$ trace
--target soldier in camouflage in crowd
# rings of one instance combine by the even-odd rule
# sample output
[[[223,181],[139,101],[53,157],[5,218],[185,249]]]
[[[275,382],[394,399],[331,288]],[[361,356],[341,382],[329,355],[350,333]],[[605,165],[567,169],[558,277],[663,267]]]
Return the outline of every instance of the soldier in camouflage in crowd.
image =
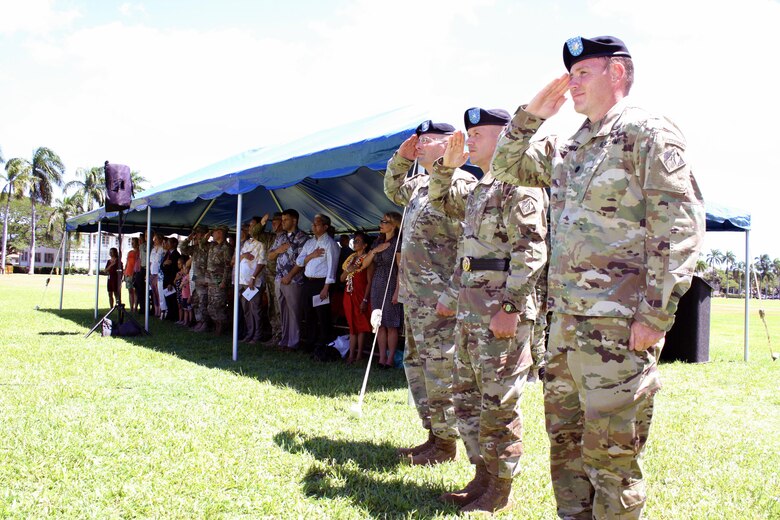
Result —
[[[270,331],[264,330],[263,342],[269,340],[277,345],[281,338],[281,319],[278,299],[276,296],[275,279],[276,275],[276,256],[273,260],[269,257],[263,273],[265,278],[268,307],[266,316],[270,326]],[[269,214],[265,214],[262,218],[254,217],[258,224],[252,231],[254,238],[262,243],[266,252],[270,252],[274,243],[279,236],[284,233],[281,223],[282,212],[275,212],[272,218],[272,228],[270,232],[265,231],[264,228],[269,218]],[[264,338],[267,332],[271,333],[272,337],[268,339]],[[264,329],[267,325],[263,325]]]
[[[633,80],[633,62],[622,40],[608,36],[590,39],[575,37],[564,43],[564,62],[570,73],[555,79],[518,111],[502,137],[492,165],[495,178],[518,185],[551,186],[551,211],[552,249],[548,282],[552,316],[544,386],[547,429],[551,445],[551,475],[559,517],[570,519],[599,518],[639,519],[647,495],[640,460],[649,432],[655,394],[661,387],[657,363],[666,331],[671,328],[678,302],[689,286],[705,229],[702,196],[685,158],[685,141],[679,129],[668,119],[649,114],[626,99]],[[568,140],[551,137],[530,141],[541,124],[560,109],[569,90],[576,111],[588,117],[580,129]]]
[[[499,135],[510,119],[509,113],[500,109],[487,110],[475,107],[467,110],[464,116],[468,142],[461,131],[450,137],[444,156],[434,163],[429,185],[429,197],[432,205],[464,223],[459,274],[452,278],[449,289],[439,297],[436,310],[439,316],[457,316],[454,391],[459,433],[465,444],[469,459],[475,466],[475,476],[463,489],[442,495],[441,499],[462,506],[461,511],[499,511],[509,507],[512,479],[520,471],[520,458],[523,452],[520,400],[532,360],[531,349],[538,306],[536,289],[537,279],[547,262],[547,193],[539,188],[523,188],[497,181],[489,170]],[[469,159],[485,172],[467,198],[451,196],[452,173]],[[464,152],[464,144],[468,144],[469,152]]]
[[[181,252],[192,258],[191,268],[193,285],[191,289],[192,301],[196,323],[191,330],[198,332],[202,332],[208,329],[208,284],[206,278],[206,270],[209,244],[208,239],[208,227],[201,225],[197,225],[187,238],[180,243]]]
[[[219,226],[213,230],[214,241],[209,248],[206,272],[206,276],[208,284],[208,315],[215,322],[215,335],[220,335],[227,329],[228,315],[228,285],[230,285],[232,249],[225,239],[229,228],[225,226]]]
[[[452,379],[454,367],[454,317],[440,317],[435,314],[435,306],[441,292],[445,290],[456,263],[458,243],[462,228],[459,221],[448,217],[430,205],[428,194],[429,171],[434,161],[443,155],[446,144],[446,137],[455,130],[451,125],[424,121],[416,130],[414,135],[407,139],[389,161],[384,181],[385,194],[395,203],[406,207],[402,231],[402,243],[399,270],[399,301],[404,304],[405,320],[405,333],[404,366],[410,390],[424,427],[429,433],[426,442],[412,448],[399,450],[400,455],[409,457],[412,464],[434,464],[455,458],[458,435],[452,393]],[[452,197],[465,197],[476,180],[470,173],[458,169],[453,175]],[[416,159],[425,169],[425,173],[407,178],[407,173]]]

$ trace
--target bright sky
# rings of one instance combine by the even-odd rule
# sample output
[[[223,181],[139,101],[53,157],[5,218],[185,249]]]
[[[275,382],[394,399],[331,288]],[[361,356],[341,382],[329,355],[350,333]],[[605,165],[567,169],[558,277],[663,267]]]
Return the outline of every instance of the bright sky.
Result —
[[[548,81],[565,71],[561,57],[563,42],[571,36],[616,35],[625,41],[636,64],[636,81],[631,97],[639,104],[673,119],[688,137],[688,156],[706,199],[752,211],[751,258],[762,252],[780,258],[780,242],[774,229],[780,155],[774,153],[780,106],[773,92],[778,83],[774,69],[780,13],[778,1],[618,0],[567,1],[509,0],[342,0],[286,2],[263,0],[121,2],[109,0],[0,0],[0,100],[0,147],[6,160],[17,156],[29,158],[37,146],[49,146],[63,158],[70,178],[78,167],[100,166],[106,159],[132,166],[156,185],[248,149],[275,144],[404,105],[420,103],[460,127],[463,111],[471,106],[514,108],[530,99]],[[544,129],[569,136],[582,121],[569,102]],[[731,249],[743,260],[745,239],[741,233],[710,234],[704,248]]]

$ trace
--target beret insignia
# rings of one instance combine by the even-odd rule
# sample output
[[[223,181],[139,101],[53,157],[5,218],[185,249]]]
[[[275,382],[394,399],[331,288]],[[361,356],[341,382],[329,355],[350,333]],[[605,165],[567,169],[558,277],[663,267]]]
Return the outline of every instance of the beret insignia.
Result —
[[[566,44],[571,55],[575,57],[581,55],[584,49],[582,38],[578,36],[567,40]]]
[[[477,124],[480,120],[480,109],[478,108],[473,108],[468,110],[468,115],[469,121],[473,124]]]
[[[423,132],[427,132],[430,127],[430,122],[431,121],[427,120],[420,125],[420,130]]]

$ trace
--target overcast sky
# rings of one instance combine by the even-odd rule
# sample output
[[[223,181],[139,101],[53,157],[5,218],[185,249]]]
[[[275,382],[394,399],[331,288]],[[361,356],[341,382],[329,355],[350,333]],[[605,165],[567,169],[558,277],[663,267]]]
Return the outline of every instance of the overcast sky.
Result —
[[[463,110],[471,106],[514,108],[530,99],[544,84],[564,71],[561,56],[563,41],[572,36],[616,35],[625,41],[636,64],[635,102],[673,119],[687,136],[689,157],[706,199],[752,211],[751,257],[763,252],[780,258],[773,208],[777,210],[778,164],[776,129],[780,117],[776,64],[780,3],[768,0],[730,2],[671,0],[642,1],[404,0],[252,1],[248,0],[127,2],[104,0],[0,0],[0,100],[0,147],[5,158],[28,157],[37,146],[49,146],[61,156],[71,177],[77,168],[101,165],[106,159],[132,166],[156,185],[248,149],[275,144],[404,105],[421,104],[461,127]],[[563,135],[571,134],[582,121],[569,102],[543,129]],[[744,254],[743,234],[725,233],[707,237],[706,248],[732,249],[741,260]]]

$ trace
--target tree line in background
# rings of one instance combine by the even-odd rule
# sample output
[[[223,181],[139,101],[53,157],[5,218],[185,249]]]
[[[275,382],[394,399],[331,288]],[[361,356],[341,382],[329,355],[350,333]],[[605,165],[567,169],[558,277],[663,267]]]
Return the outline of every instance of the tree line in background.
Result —
[[[709,283],[713,288],[727,296],[743,296],[745,292],[745,286],[749,287],[752,295],[756,296],[756,285],[760,286],[762,298],[780,298],[780,258],[772,259],[767,253],[755,257],[752,263],[752,271],[750,283],[745,284],[745,262],[737,262],[735,253],[731,251],[722,252],[718,249],[712,249],[707,254],[703,253],[696,265],[696,274]]]
[[[11,158],[6,162],[0,149],[0,164],[5,164],[4,171],[0,175],[3,185],[0,198],[4,205],[2,216],[3,225],[1,266],[6,266],[8,254],[17,253],[29,248],[29,274],[35,273],[35,252],[38,236],[46,247],[58,247],[64,233],[67,219],[103,205],[105,193],[104,166],[77,168],[74,180],[65,182],[65,166],[57,153],[47,147],[38,147],[30,158]],[[136,188],[140,190],[147,180],[134,170],[131,174],[134,195]],[[88,259],[91,267],[93,238],[90,234]],[[62,197],[53,200],[55,188],[62,188]],[[81,238],[76,234],[76,240]]]

